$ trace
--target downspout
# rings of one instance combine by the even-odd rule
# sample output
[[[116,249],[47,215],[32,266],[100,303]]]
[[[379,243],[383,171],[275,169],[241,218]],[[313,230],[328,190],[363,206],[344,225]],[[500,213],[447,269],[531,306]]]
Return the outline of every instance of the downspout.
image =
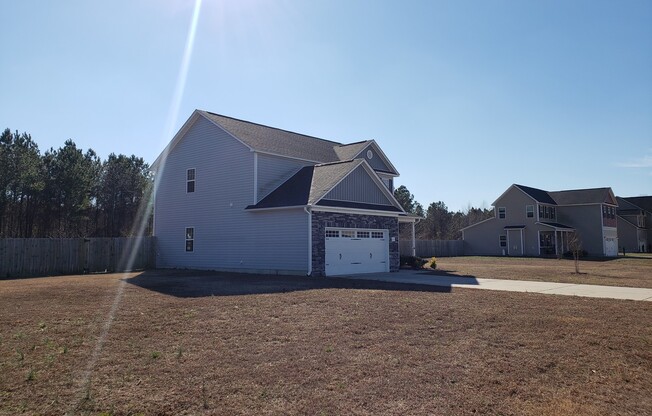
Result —
[[[309,206],[305,206],[304,210],[308,215],[308,265],[307,276],[311,276],[312,272],[312,214]]]

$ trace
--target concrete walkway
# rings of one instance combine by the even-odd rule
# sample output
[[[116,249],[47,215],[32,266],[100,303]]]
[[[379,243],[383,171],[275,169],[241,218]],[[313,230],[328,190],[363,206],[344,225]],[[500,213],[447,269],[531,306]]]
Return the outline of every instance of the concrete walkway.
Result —
[[[429,272],[405,270],[394,273],[374,273],[358,275],[339,276],[346,279],[369,280],[402,283],[408,283],[455,288],[464,288],[524,292],[602,298],[647,301],[652,301],[652,289],[580,284],[531,281],[490,279],[467,277],[433,275]]]

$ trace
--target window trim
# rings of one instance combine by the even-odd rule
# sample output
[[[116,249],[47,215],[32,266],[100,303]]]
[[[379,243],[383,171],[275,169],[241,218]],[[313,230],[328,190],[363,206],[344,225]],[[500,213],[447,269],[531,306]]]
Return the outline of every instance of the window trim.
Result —
[[[196,168],[190,168],[186,169],[186,193],[195,193],[196,189]],[[189,175],[192,170],[192,179],[189,179]],[[190,192],[189,188],[191,182],[192,184],[192,189]]]
[[[189,253],[193,253],[194,252],[195,228],[194,226],[190,227],[185,227],[185,235],[184,233],[185,241],[185,252]],[[192,230],[191,234],[191,238],[188,238],[189,232],[188,234],[188,230]],[[188,250],[188,245],[189,241],[191,244],[191,248],[192,249]]]
[[[497,210],[498,219],[506,219],[506,207],[498,207]],[[502,211],[502,217],[501,214],[501,209]]]
[[[526,205],[526,218],[534,218],[534,205]]]

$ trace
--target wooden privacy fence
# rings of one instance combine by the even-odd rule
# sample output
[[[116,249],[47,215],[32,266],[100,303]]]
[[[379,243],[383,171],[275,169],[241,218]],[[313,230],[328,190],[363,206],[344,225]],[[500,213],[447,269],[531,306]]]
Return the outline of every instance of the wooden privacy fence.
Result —
[[[155,237],[138,237],[128,238],[63,238],[59,239],[39,238],[28,238],[0,239],[0,278],[55,275],[62,274],[74,274],[109,271],[118,272],[151,268],[155,267]]]
[[[463,255],[463,240],[415,240],[416,256],[421,257],[450,257]],[[408,240],[403,240],[399,242],[399,251],[401,256],[408,256],[412,255],[412,241]]]

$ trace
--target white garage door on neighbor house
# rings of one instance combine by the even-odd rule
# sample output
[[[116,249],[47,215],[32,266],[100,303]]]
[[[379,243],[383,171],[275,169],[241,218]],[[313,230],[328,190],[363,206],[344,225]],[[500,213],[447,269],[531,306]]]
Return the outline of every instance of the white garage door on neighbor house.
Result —
[[[379,272],[389,272],[389,249],[388,230],[366,229],[327,228],[325,242],[326,261],[325,270],[327,276]]]

